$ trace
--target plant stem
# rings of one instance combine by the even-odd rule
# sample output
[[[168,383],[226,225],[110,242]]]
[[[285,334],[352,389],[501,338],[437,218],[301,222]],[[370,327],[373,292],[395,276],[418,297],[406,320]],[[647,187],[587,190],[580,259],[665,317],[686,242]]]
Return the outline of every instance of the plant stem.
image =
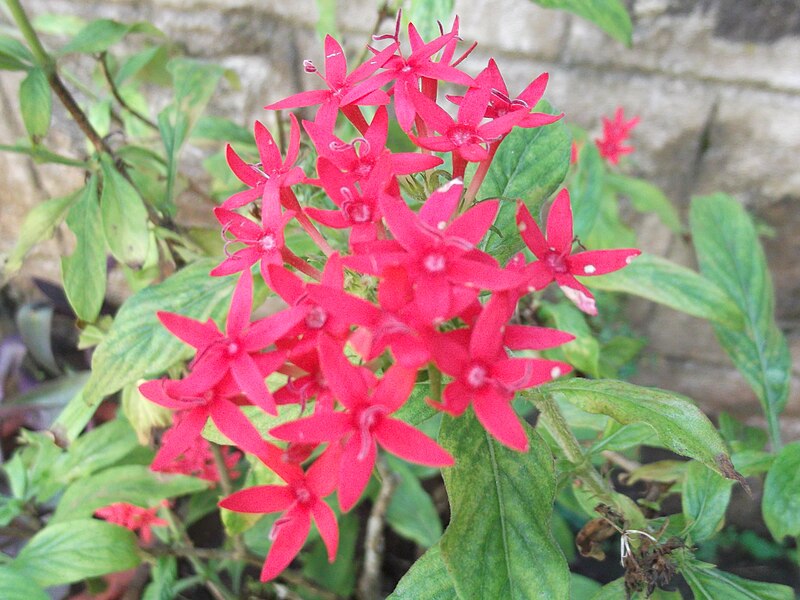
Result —
[[[398,484],[397,478],[388,468],[383,458],[379,457],[376,464],[382,480],[380,490],[373,505],[367,524],[364,546],[365,554],[363,569],[358,584],[358,597],[362,600],[376,600],[380,599],[381,568],[383,560],[384,542],[384,521],[393,494]]]
[[[480,162],[476,171],[471,180],[464,199],[464,206],[469,207],[475,199],[477,194],[493,160],[497,150],[501,142],[497,141],[490,146],[488,157]]]
[[[86,116],[62,81],[58,73],[55,62],[45,49],[33,28],[19,0],[5,0],[17,26],[22,34],[30,49],[39,68],[43,70],[52,89],[63,105],[95,148],[98,153],[106,153],[113,156],[111,150],[106,143],[93,127]]]
[[[182,555],[188,559],[196,573],[203,578],[203,583],[215,600],[235,600],[235,595],[225,587],[216,574],[205,564],[200,561],[198,557],[200,556],[177,516],[170,508],[166,508],[164,512],[170,530],[177,541],[183,544],[186,551]]]
[[[145,124],[156,131],[159,131],[158,125],[153,121],[129,105],[121,96],[118,88],[109,70],[106,52],[102,52],[99,57],[99,61],[102,72],[112,94],[122,108],[131,114]]]
[[[603,478],[590,463],[554,399],[546,393],[541,392],[531,396],[540,412],[539,422],[555,440],[569,462],[572,463],[575,476],[581,480],[598,499],[607,504],[614,507],[618,504],[614,498],[611,490]]]
[[[441,402],[442,382],[442,377],[441,373],[436,366],[429,362],[428,371],[430,392],[430,396],[433,401],[438,403]]]
[[[216,443],[210,442],[211,450],[219,477],[220,488],[225,496],[229,496],[234,492],[233,487],[229,472],[220,446]],[[232,541],[236,555],[241,559],[245,558],[247,553],[241,533],[232,536]]]

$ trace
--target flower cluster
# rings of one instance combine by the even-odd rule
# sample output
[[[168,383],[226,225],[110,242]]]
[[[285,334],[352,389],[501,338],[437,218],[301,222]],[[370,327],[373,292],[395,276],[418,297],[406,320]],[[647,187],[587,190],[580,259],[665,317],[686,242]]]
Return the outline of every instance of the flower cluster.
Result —
[[[95,515],[109,522],[126,528],[138,534],[142,543],[148,546],[153,540],[152,526],[168,526],[167,521],[156,516],[160,506],[149,508],[143,508],[132,504],[119,502],[96,510]]]
[[[304,70],[321,78],[322,88],[297,94],[266,107],[271,110],[318,106],[313,121],[291,120],[286,155],[263,124],[255,123],[259,162],[251,164],[228,147],[230,169],[248,189],[232,196],[214,211],[227,238],[227,257],[211,274],[219,277],[239,273],[225,329],[175,314],[159,313],[163,325],[197,351],[183,379],[145,382],[140,391],[152,401],[182,413],[154,459],[153,468],[161,469],[193,446],[209,417],[222,433],[273,471],[285,484],[258,486],[235,492],[219,504],[229,510],[254,513],[282,512],[270,533],[272,544],[260,578],[267,581],[283,571],[300,550],[314,521],[333,561],[339,537],[335,515],[325,499],[335,491],[342,512],[354,507],[371,477],[379,448],[413,463],[438,467],[453,465],[454,457],[398,415],[418,381],[433,381],[429,405],[456,417],[471,407],[482,426],[500,442],[523,453],[529,448],[525,430],[510,404],[516,393],[570,372],[570,364],[535,357],[533,352],[564,344],[574,337],[558,330],[510,323],[520,297],[555,282],[584,312],[596,314],[593,296],[574,276],[597,275],[623,267],[638,250],[573,252],[572,220],[568,193],[563,191],[551,207],[545,236],[521,202],[517,214],[519,232],[536,260],[528,262],[522,253],[503,266],[479,246],[499,212],[499,199],[474,200],[500,143],[516,127],[541,127],[562,117],[531,111],[544,92],[548,75],[542,74],[513,98],[493,60],[474,79],[457,67],[473,48],[457,58],[458,23],[431,41],[424,41],[412,24],[408,28],[409,50],[400,45],[399,18],[395,33],[374,38],[386,48],[371,48],[368,60],[349,72],[342,46],[327,36],[323,71],[307,60]],[[300,405],[302,417],[273,428],[266,440],[240,410],[251,404],[273,415],[284,404]],[[256,263],[267,286],[285,301],[287,309],[253,321],[253,267]],[[291,225],[303,228],[327,259],[322,271],[288,248],[286,231]],[[387,146],[390,104],[401,128],[421,152],[394,152]],[[418,199],[403,191],[411,178],[428,185],[436,168],[449,168],[449,181]],[[314,146],[316,174],[300,169],[301,126]],[[322,189],[330,204],[309,207],[298,190],[311,187]],[[439,81],[463,88],[463,93],[445,96],[453,111],[445,110],[438,92]],[[349,142],[337,137],[336,126],[347,120],[359,134]],[[346,232],[346,242],[335,244],[318,227]],[[476,163],[475,173],[465,190],[464,179],[469,163]],[[278,387],[265,385],[270,375],[285,382]]]

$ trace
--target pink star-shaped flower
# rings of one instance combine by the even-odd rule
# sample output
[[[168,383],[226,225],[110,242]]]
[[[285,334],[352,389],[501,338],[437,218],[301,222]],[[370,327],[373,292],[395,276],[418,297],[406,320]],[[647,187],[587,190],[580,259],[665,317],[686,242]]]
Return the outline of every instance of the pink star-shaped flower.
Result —
[[[614,165],[618,164],[620,157],[631,153],[636,149],[632,146],[625,146],[624,143],[629,136],[630,132],[639,122],[639,118],[637,115],[627,122],[624,117],[624,111],[622,107],[618,107],[615,112],[613,121],[606,117],[602,117],[603,129],[603,137],[595,139],[600,155]]]
[[[320,342],[320,358],[325,379],[339,401],[345,407],[346,411],[320,413],[277,427],[269,432],[274,437],[292,442],[315,443],[329,442],[343,445],[339,482],[339,502],[343,511],[348,511],[356,502],[366,486],[373,469],[379,444],[389,452],[414,463],[437,467],[453,465],[453,458],[435,442],[403,421],[390,417],[407,399],[415,382],[416,371],[396,365],[389,368],[380,381],[366,368],[353,366],[344,355],[342,344],[324,337]]]
[[[527,277],[529,289],[534,290],[542,289],[552,281],[556,282],[568,298],[572,301],[583,311],[592,315],[597,314],[594,298],[589,290],[574,277],[606,274],[622,268],[642,252],[637,249],[622,249],[589,251],[572,254],[573,236],[573,221],[569,193],[565,188],[558,194],[548,214],[545,237],[524,204],[519,202],[517,214],[517,223],[522,239],[538,260],[526,266],[523,271]]]

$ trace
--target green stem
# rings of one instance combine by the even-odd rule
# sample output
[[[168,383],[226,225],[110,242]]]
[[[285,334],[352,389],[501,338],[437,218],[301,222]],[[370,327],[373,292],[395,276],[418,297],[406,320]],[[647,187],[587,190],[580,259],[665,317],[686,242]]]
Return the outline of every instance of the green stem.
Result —
[[[44,48],[24,10],[18,0],[6,0],[7,5],[16,24],[28,45],[38,66],[42,68],[48,75],[55,70],[55,63]]]
[[[29,47],[39,68],[43,70],[46,75],[51,88],[65,108],[76,122],[81,130],[99,153],[105,153],[113,156],[111,149],[93,127],[85,114],[78,105],[73,96],[65,86],[58,73],[55,62],[45,49],[33,28],[19,0],[5,0],[13,18]]]
[[[220,446],[215,443],[210,443],[211,450],[219,477],[220,487],[225,497],[230,495],[234,492],[231,478]],[[242,534],[237,534],[232,536],[232,540],[235,552],[239,559],[246,557],[247,553]]]
[[[428,367],[430,396],[433,401],[437,403],[441,402],[442,382],[442,374],[431,362]]]
[[[592,493],[606,504],[616,507],[617,503],[613,496],[613,492],[585,455],[580,445],[554,399],[545,393],[539,393],[534,397],[534,402],[540,413],[539,422],[555,440],[567,459],[573,466],[574,473]]]
[[[767,422],[768,434],[772,451],[776,454],[781,450],[782,446],[781,433],[780,429],[779,416],[777,412],[772,410],[765,410]]]

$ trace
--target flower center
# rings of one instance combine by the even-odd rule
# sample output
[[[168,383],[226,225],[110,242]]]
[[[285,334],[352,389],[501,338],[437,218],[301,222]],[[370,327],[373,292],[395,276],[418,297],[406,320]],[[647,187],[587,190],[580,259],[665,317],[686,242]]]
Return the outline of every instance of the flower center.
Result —
[[[240,348],[239,344],[233,341],[230,341],[227,345],[226,349],[226,353],[230,356],[233,356],[239,353],[240,349]]]
[[[473,388],[479,388],[486,384],[488,372],[483,366],[475,364],[468,370],[466,378],[468,385]]]
[[[277,246],[277,242],[276,237],[272,232],[266,232],[261,238],[259,243],[262,249],[267,252],[274,250]]]
[[[427,255],[423,260],[424,269],[432,273],[436,273],[444,271],[446,266],[446,260],[444,255],[435,252]]]
[[[312,329],[321,329],[325,324],[328,317],[327,313],[321,306],[314,306],[305,317],[305,322],[308,327]]]
[[[567,273],[569,270],[564,256],[561,255],[554,252],[549,252],[543,261],[556,273]]]
[[[358,201],[345,203],[342,208],[349,220],[355,223],[363,223],[371,221],[372,213],[371,208],[365,203]]]
[[[473,129],[463,126],[458,125],[451,128],[448,132],[448,137],[454,145],[459,146],[469,143],[479,142],[482,141],[475,133]]]
[[[306,488],[302,486],[295,488],[294,492],[298,503],[302,505],[308,504],[312,499],[313,497],[310,491]]]

